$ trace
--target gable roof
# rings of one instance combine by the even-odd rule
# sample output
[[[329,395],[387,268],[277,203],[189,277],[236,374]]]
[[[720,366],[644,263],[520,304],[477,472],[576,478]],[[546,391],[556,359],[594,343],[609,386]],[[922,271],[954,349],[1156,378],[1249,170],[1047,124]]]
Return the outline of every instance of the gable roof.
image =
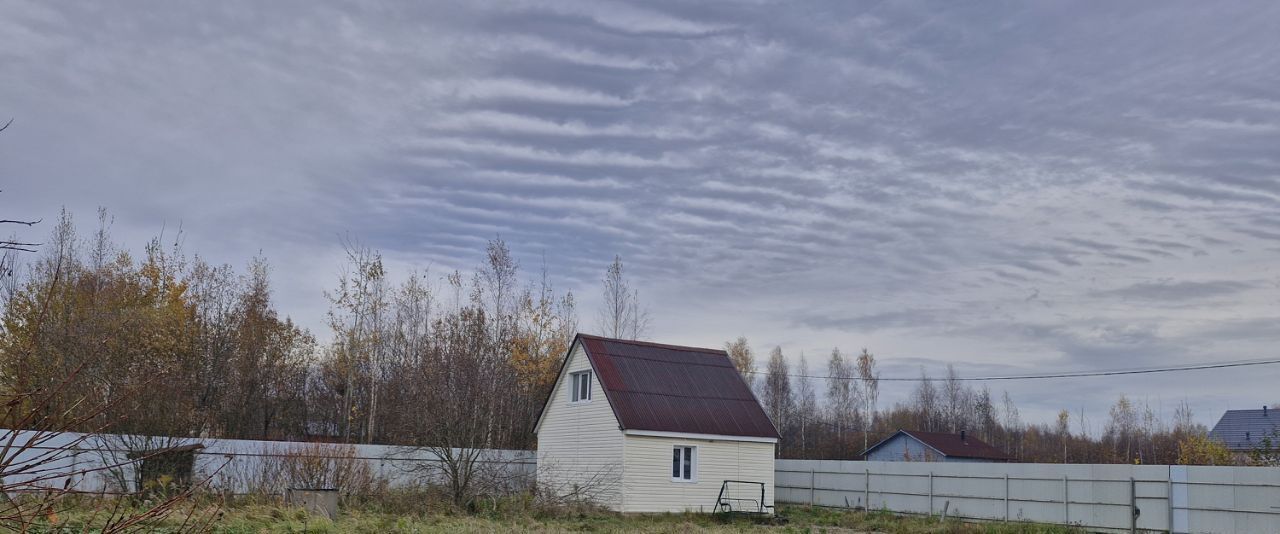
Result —
[[[1209,433],[1210,438],[1223,442],[1230,451],[1247,451],[1263,446],[1263,438],[1271,438],[1273,447],[1280,445],[1280,413],[1270,409],[1249,409],[1245,410],[1227,410]]]
[[[1012,461],[1011,457],[998,449],[970,435],[962,436],[958,434],[901,430],[896,432],[863,452],[864,457],[872,451],[880,447],[899,435],[905,435],[914,439],[937,451],[943,456],[957,458],[982,459],[997,461]]]
[[[751,390],[723,350],[678,346],[577,334],[569,352],[580,342],[622,430],[632,430],[779,439],[779,434]]]

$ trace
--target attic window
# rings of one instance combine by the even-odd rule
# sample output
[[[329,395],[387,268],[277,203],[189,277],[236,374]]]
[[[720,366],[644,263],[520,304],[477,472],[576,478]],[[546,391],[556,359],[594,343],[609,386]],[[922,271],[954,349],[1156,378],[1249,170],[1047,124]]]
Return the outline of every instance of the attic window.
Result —
[[[583,371],[571,374],[571,403],[589,402],[591,398],[591,371]]]
[[[691,446],[675,446],[673,450],[672,473],[672,480],[678,482],[696,482],[696,456],[697,447]]]

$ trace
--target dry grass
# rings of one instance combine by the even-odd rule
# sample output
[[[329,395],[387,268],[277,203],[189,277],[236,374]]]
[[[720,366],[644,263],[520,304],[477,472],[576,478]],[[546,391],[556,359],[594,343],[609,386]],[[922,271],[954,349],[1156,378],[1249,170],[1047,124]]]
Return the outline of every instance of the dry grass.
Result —
[[[1038,533],[1049,534],[1078,532],[1069,528],[1027,523],[964,523],[956,521],[941,522],[936,518],[902,517],[882,512],[863,512],[794,506],[779,508],[780,515],[786,518],[786,523],[694,514],[623,515],[599,511],[580,510],[572,511],[528,508],[519,503],[505,503],[469,514],[450,509],[438,502],[425,503],[417,510],[409,510],[403,501],[393,506],[368,506],[368,502],[345,508],[336,522],[309,515],[300,509],[260,503],[233,504],[220,511],[221,515],[213,524],[214,532],[233,534],[294,533],[378,533],[391,532],[414,533],[444,532],[475,533],[505,532],[528,533],[612,532],[669,533],[787,532],[792,533],[993,533]],[[64,515],[57,526],[44,524],[45,531],[56,531],[59,526],[79,532],[85,519],[73,512]]]

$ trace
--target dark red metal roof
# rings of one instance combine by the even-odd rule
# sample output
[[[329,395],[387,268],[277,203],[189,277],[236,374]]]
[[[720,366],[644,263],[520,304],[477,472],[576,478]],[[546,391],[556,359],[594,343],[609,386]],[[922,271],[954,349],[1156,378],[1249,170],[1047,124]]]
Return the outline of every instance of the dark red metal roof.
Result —
[[[621,427],[625,430],[640,430],[771,438],[780,436],[751,390],[723,350],[688,347],[615,339],[579,334],[577,339],[582,343]]]
[[[1009,461],[1013,459],[998,449],[970,435],[966,435],[962,438],[960,434],[901,430],[899,431],[916,439],[949,457],[981,459],[1000,461]],[[872,447],[869,451],[877,447]]]

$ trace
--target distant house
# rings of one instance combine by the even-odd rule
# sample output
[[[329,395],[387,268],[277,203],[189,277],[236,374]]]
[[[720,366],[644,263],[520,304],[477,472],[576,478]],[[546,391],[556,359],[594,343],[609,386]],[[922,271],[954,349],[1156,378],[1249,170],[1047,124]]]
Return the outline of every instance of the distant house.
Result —
[[[1210,438],[1222,442],[1232,453],[1246,453],[1262,448],[1280,449],[1280,415],[1265,406],[1260,409],[1227,410],[1209,433]]]
[[[771,511],[774,492],[774,457],[779,435],[753,393],[723,350],[686,347],[606,338],[578,334],[571,345],[537,423],[537,486],[567,499],[588,500],[620,512],[650,512],[713,511],[722,500],[722,486],[734,510]]]
[[[1013,459],[998,449],[962,431],[958,434],[898,430],[897,432],[863,452],[864,459],[868,461],[888,461],[899,462],[903,461],[924,462],[1009,462]]]

